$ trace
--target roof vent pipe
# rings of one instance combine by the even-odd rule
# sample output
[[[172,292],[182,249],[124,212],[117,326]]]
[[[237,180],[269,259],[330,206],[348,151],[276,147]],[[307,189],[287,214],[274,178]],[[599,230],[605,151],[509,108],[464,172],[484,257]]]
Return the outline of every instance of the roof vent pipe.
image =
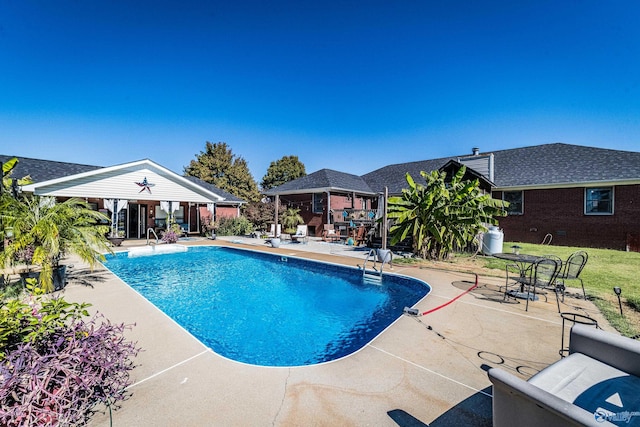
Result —
[[[477,147],[473,147],[472,150],[473,155],[475,156],[479,155],[479,148]]]

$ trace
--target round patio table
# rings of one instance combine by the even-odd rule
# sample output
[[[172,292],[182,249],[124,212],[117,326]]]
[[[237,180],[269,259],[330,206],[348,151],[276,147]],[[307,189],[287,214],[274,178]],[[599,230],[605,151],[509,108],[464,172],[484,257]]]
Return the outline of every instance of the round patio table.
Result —
[[[497,258],[513,262],[519,270],[519,274],[521,278],[524,278],[531,265],[544,258],[539,256],[526,254],[504,253],[494,253],[493,256]],[[514,298],[531,299],[536,299],[536,296],[531,296],[529,292],[524,292],[524,283],[521,283],[521,287],[520,292],[511,291],[509,292]]]

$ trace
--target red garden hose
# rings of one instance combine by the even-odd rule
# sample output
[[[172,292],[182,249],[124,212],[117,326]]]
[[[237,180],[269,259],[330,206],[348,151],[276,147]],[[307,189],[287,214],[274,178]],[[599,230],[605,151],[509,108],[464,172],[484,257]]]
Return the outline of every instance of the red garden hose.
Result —
[[[478,287],[478,276],[479,275],[475,274],[475,284],[468,289],[464,292],[447,302],[439,306],[432,309],[426,311],[422,313],[422,316],[438,310],[452,303],[471,291],[477,287]]]

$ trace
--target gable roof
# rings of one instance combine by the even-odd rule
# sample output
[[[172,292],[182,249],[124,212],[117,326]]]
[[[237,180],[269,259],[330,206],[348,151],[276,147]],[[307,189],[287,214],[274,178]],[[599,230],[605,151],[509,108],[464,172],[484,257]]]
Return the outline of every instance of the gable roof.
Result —
[[[74,186],[82,186],[87,187],[92,180],[97,180],[113,183],[112,178],[120,174],[129,174],[137,170],[160,174],[158,178],[167,183],[172,182],[181,186],[191,193],[192,200],[186,201],[203,202],[221,202],[233,204],[243,204],[243,200],[197,178],[181,176],[147,159],[106,167],[51,161],[13,156],[0,155],[0,159],[3,163],[14,157],[18,158],[18,162],[12,173],[13,177],[20,178],[29,175],[34,183],[22,187],[24,191],[53,195],[70,196]],[[96,197],[119,197],[116,193],[123,195],[126,191],[121,188],[113,188],[108,185],[99,185],[98,189],[94,189]],[[158,198],[150,193],[147,197],[152,201]],[[170,194],[177,195],[175,186]]]
[[[356,192],[361,194],[374,195],[376,194],[369,186],[362,177],[329,169],[321,169],[321,170],[285,183],[277,187],[265,191],[265,195],[288,194],[298,194],[302,193],[331,191],[336,192]]]
[[[13,158],[18,158],[18,162],[12,173],[12,178],[22,178],[29,175],[33,182],[40,182],[86,172],[102,168],[101,166],[89,165],[37,159],[15,156],[0,155],[0,161],[4,163]]]
[[[487,192],[491,192],[491,191],[494,186],[492,182],[488,180],[485,176],[479,173],[470,167],[467,167],[463,176],[463,180],[471,181],[477,179],[479,183],[479,188]],[[438,169],[440,172],[444,172],[446,175],[445,182],[450,182],[455,174],[457,174],[460,169],[464,165],[458,161],[454,160],[450,160],[444,165]]]

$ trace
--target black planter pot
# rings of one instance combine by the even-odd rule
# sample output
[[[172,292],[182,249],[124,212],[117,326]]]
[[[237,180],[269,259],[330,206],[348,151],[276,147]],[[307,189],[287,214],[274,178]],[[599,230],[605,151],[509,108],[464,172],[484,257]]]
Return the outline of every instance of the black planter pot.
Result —
[[[66,279],[66,265],[61,265],[63,266],[54,267],[52,274],[52,280],[54,288],[54,291],[62,290],[67,284]],[[22,282],[24,288],[27,284],[26,279],[35,278],[39,283],[40,277],[40,272],[35,272],[32,271],[28,272],[20,273],[20,275]]]
[[[120,246],[125,239],[121,237],[107,237],[107,238],[111,243],[114,246]]]
[[[53,280],[54,290],[57,291],[62,289],[67,285],[66,278],[66,271],[67,265],[63,265],[54,268],[53,273]]]

